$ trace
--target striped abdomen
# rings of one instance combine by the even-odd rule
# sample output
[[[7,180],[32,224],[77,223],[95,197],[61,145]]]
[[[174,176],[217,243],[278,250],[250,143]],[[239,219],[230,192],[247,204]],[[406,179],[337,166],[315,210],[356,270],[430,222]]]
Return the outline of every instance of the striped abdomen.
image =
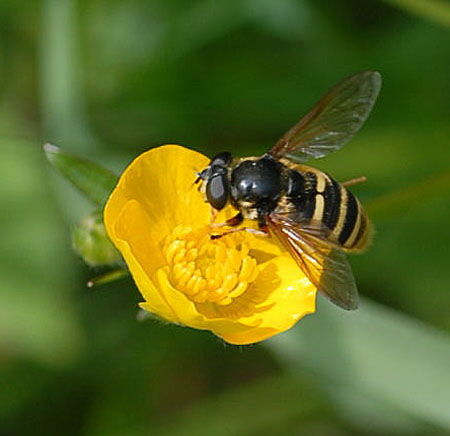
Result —
[[[295,170],[289,171],[290,186],[287,193],[290,202],[294,203],[297,219],[303,221],[321,223],[330,231],[327,237],[332,242],[349,251],[358,251],[363,249],[369,244],[370,223],[361,204],[350,191],[326,174],[312,167],[296,166]]]

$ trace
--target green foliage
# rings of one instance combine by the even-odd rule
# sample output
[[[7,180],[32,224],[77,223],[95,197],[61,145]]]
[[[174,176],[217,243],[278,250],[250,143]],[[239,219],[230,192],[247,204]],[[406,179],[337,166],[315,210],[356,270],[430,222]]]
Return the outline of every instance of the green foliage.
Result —
[[[449,432],[449,338],[449,211],[448,110],[449,9],[447,1],[386,0],[365,2],[320,0],[152,1],[108,2],[104,0],[43,0],[34,5],[8,0],[0,3],[0,50],[3,57],[0,117],[0,179],[2,250],[0,254],[0,434],[19,435],[33,433],[51,435],[236,434],[443,435]],[[311,106],[328,87],[351,72],[373,68],[383,73],[383,88],[374,111],[363,130],[343,150],[316,164],[341,180],[365,174],[369,182],[351,189],[366,203],[377,228],[373,247],[364,255],[351,258],[360,291],[378,304],[365,300],[359,312],[349,314],[320,302],[319,313],[299,323],[293,330],[262,345],[242,348],[225,346],[206,333],[152,322],[138,323],[135,318],[139,297],[129,277],[89,291],[84,284],[95,276],[99,284],[112,278],[102,269],[88,271],[70,249],[70,227],[84,213],[69,186],[53,175],[38,145],[51,140],[68,152],[48,146],[46,153],[55,167],[101,208],[117,177],[102,166],[120,171],[130,159],[148,147],[176,142],[209,154],[227,149],[241,155],[262,153]],[[89,156],[102,167],[74,156]]]
[[[432,329],[415,320],[403,316],[393,311],[363,300],[360,310],[350,314],[335,310],[327,303],[319,306],[320,314],[305,320],[301,329],[297,328],[269,341],[268,345],[294,373],[299,365],[308,367],[310,371],[320,376],[323,388],[333,391],[342,389],[349,392],[374,399],[395,409],[397,413],[405,412],[422,420],[432,422],[450,430],[450,418],[448,412],[448,404],[450,388],[450,380],[447,374],[450,357],[450,337]],[[359,415],[358,406],[353,404],[355,419]]]
[[[91,161],[78,157],[66,152],[55,146],[47,143],[44,147],[46,156],[50,163],[57,169],[75,186],[92,201],[98,206],[102,207],[105,203],[110,193],[114,187],[117,181],[117,176],[108,170]]]

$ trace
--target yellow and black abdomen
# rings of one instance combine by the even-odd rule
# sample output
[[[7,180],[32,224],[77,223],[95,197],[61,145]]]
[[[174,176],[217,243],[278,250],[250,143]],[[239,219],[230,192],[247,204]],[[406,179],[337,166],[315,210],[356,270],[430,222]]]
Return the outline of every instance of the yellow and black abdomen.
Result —
[[[326,237],[331,243],[336,244],[346,251],[360,251],[367,247],[370,241],[370,222],[361,204],[353,194],[327,174],[314,168],[301,165],[297,165],[289,173],[290,186],[287,193],[290,202],[294,205],[298,221],[319,225],[326,230]]]
[[[336,207],[338,210],[338,218],[334,227],[330,227],[332,240],[336,240],[343,249],[350,251],[359,251],[365,249],[369,243],[371,233],[369,220],[361,204],[354,195],[343,186],[338,183],[340,200]]]

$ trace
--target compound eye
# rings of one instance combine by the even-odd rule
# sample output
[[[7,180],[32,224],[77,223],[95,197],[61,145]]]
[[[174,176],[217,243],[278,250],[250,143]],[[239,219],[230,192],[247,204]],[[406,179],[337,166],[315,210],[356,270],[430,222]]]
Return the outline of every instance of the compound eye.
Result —
[[[209,179],[206,188],[206,193],[207,199],[211,206],[217,210],[220,210],[224,208],[227,202],[229,194],[229,187],[227,179],[225,174],[218,174]]]

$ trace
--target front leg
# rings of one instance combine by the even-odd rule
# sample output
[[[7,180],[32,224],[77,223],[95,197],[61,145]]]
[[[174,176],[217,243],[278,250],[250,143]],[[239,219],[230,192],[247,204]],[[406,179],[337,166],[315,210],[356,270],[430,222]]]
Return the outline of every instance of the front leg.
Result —
[[[213,240],[219,239],[227,235],[243,231],[256,235],[261,236],[270,236],[270,232],[269,234],[268,231],[261,229],[262,230],[257,230],[252,228],[244,227],[240,227],[238,228],[233,228],[222,233],[218,234],[211,235],[210,238]]]
[[[214,225],[214,223],[217,217],[218,213],[218,211],[212,207],[210,209],[211,212],[210,225]]]
[[[243,222],[244,219],[242,213],[240,212],[238,212],[235,216],[225,221],[228,226],[235,227],[239,225]]]
[[[242,214],[240,213],[242,212],[238,212],[236,215],[222,223],[211,223],[210,226],[213,227],[225,227],[223,226],[235,227],[241,224],[242,223],[244,219]]]
[[[214,227],[225,226],[236,227],[234,228],[219,234],[211,235],[211,239],[215,240],[220,238],[226,235],[242,231],[246,231],[246,232],[261,236],[270,236],[268,228],[264,219],[263,221],[259,220],[259,225],[260,231],[252,228],[244,227],[235,228],[242,223],[244,219],[242,213],[240,212],[233,217],[229,219],[224,223],[215,225]]]

